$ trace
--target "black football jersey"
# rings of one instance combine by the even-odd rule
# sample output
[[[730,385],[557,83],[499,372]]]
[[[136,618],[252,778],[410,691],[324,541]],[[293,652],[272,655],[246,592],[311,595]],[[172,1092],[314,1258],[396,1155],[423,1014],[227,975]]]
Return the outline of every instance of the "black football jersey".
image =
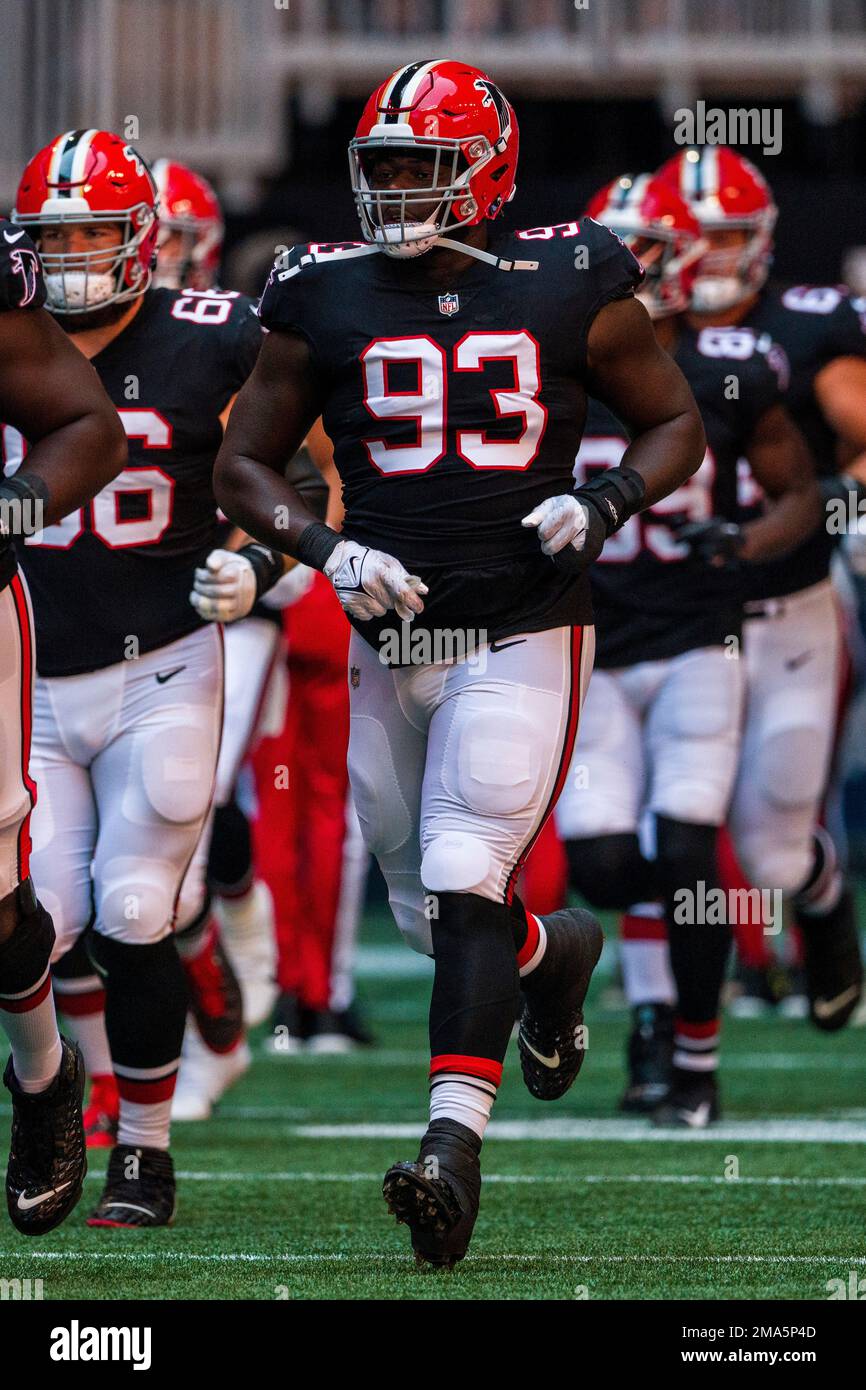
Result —
[[[39,308],[45,304],[46,292],[39,257],[33,244],[26,232],[5,219],[0,219],[0,311]],[[6,587],[16,570],[15,547],[10,537],[0,536],[0,591]],[[0,401],[0,419],[4,402]]]
[[[814,392],[815,379],[825,365],[839,357],[866,357],[866,301],[851,297],[845,287],[769,285],[763,292],[744,323],[760,333],[767,333],[783,346],[791,364],[791,382],[786,401],[787,408],[809,443],[819,476],[837,472],[835,435],[824,418]],[[828,577],[831,555],[838,540],[822,526],[787,555],[748,569],[748,599],[753,601],[781,596],[813,585]]]
[[[19,554],[34,605],[38,670],[45,676],[69,675],[101,668],[164,645],[203,625],[189,601],[195,570],[218,541],[218,517],[212,486],[213,462],[223,436],[219,416],[251,372],[262,340],[262,330],[251,301],[234,292],[197,292],[151,289],[130,325],[91,360],[118,411],[129,439],[129,465],[86,506],[26,541]],[[16,432],[3,428],[4,465],[11,470],[25,447]]]
[[[699,470],[676,491],[631,519],[608,542],[590,574],[596,625],[596,666],[614,668],[671,657],[702,646],[719,645],[741,630],[743,586],[742,571],[712,568],[693,554],[672,534],[677,526],[718,516],[739,521],[744,480],[740,477],[743,454],[763,413],[782,398],[788,369],[783,351],[766,336],[739,329],[705,329],[697,332],[683,326],[673,355],[690,385],[702,415],[707,438],[707,451]],[[592,400],[574,475],[581,483],[601,469],[618,465],[629,440],[624,428],[605,407]]]
[[[559,226],[493,234],[488,251],[511,261],[537,261],[537,269],[504,270],[477,260],[445,286],[431,284],[421,259],[399,261],[350,246],[295,248],[272,272],[259,308],[265,327],[299,333],[308,341],[314,366],[326,383],[324,427],[333,442],[346,507],[345,534],[356,541],[391,553],[429,585],[424,611],[412,627],[483,630],[491,638],[592,620],[587,579],[567,576],[541,553],[537,532],[522,528],[520,520],[544,499],[571,489],[573,461],[585,419],[585,355],[588,330],[597,311],[609,301],[630,295],[643,276],[640,266],[618,238],[589,218]],[[355,627],[372,643],[395,622],[394,614]]]

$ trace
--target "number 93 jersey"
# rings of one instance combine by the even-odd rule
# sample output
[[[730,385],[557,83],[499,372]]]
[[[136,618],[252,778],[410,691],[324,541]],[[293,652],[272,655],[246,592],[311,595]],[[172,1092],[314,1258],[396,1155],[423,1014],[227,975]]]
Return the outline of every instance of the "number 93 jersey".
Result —
[[[609,669],[666,659],[700,647],[720,645],[741,631],[745,579],[737,568],[713,568],[694,555],[674,534],[677,526],[719,517],[738,522],[756,487],[743,457],[761,415],[782,400],[789,376],[786,354],[769,337],[741,328],[711,328],[698,331],[682,327],[673,355],[691,388],[701,412],[707,438],[707,450],[700,468],[678,489],[631,519],[608,541],[590,577],[596,621],[596,667]],[[592,400],[584,436],[574,467],[579,483],[619,462],[628,443],[624,428],[604,406]]]
[[[217,510],[212,487],[213,462],[223,436],[220,415],[253,368],[263,335],[251,301],[236,293],[151,289],[129,325],[91,360],[118,411],[129,440],[129,465],[87,505],[28,539],[18,552],[34,604],[38,671],[45,676],[64,676],[102,668],[170,643],[203,625],[189,601],[195,569],[218,541]],[[26,442],[9,426],[2,427],[4,469],[12,473],[26,450]]]
[[[543,499],[573,489],[572,467],[585,416],[586,342],[592,319],[605,303],[631,294],[643,271],[618,238],[590,219],[518,232],[492,232],[489,253],[526,267],[509,270],[477,260],[442,284],[431,279],[424,257],[400,261],[353,245],[296,247],[272,271],[258,311],[266,328],[300,333],[308,342],[314,370],[324,388],[323,426],[333,442],[346,507],[345,534],[357,542],[389,552],[430,585],[424,613],[412,627],[473,625],[494,636],[589,621],[588,581],[564,576],[541,552],[536,531],[521,528],[521,520]],[[374,643],[375,623],[355,624]]]

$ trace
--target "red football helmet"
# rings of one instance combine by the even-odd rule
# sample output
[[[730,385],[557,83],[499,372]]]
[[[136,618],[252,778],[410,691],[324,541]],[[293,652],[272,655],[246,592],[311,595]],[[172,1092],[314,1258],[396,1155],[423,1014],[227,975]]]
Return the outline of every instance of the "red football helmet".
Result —
[[[657,174],[686,200],[705,233],[740,229],[748,234],[742,245],[710,249],[704,257],[693,287],[692,306],[696,312],[709,313],[728,309],[753,295],[766,281],[772,258],[772,236],[778,212],[768,185],[754,164],[730,149],[720,146],[704,146],[683,151],[664,164]]]
[[[655,175],[627,175],[615,180],[596,193],[587,208],[588,216],[608,227],[620,237],[645,268],[646,278],[636,297],[644,304],[653,319],[659,319],[682,311],[688,307],[697,266],[705,250],[700,226],[679,194]]]
[[[349,147],[351,181],[364,239],[394,256],[411,256],[427,251],[447,231],[495,218],[514,194],[519,137],[515,113],[503,94],[483,72],[458,61],[436,60],[410,63],[390,76],[369,99]],[[387,152],[428,156],[433,163],[429,185],[407,189],[375,189],[368,177],[377,159]]]
[[[224,230],[222,211],[214,190],[205,178],[183,164],[161,157],[154,164],[152,170],[159,196],[159,217],[158,256],[155,284],[175,289],[186,288],[200,291],[210,288],[215,284],[219,268]],[[176,244],[169,245],[173,234],[178,234]]]
[[[69,131],[55,138],[30,161],[21,179],[11,220],[30,228],[43,260],[49,308],[62,315],[83,313],[142,295],[150,283],[155,260],[157,227],[155,183],[146,164],[131,145],[110,132],[93,129]],[[40,243],[45,228],[86,223],[118,223],[121,243],[100,250],[48,251]]]

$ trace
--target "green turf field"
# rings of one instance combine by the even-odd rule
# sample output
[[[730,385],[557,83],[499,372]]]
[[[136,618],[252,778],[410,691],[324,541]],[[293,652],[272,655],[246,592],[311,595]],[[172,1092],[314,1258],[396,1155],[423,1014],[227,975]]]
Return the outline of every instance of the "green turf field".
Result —
[[[388,1216],[380,1194],[381,1175],[393,1160],[412,1157],[425,1120],[427,964],[394,941],[381,919],[366,924],[361,992],[380,1037],[378,1049],[343,1058],[266,1056],[257,1040],[255,1065],[209,1123],[177,1126],[174,1153],[180,1177],[177,1225],[155,1233],[87,1229],[83,1223],[106,1163],[103,1151],[94,1156],[83,1202],[64,1227],[39,1242],[20,1239],[5,1223],[0,1234],[0,1277],[43,1279],[44,1298],[341,1298],[827,1298],[826,1281],[866,1275],[866,1060],[862,1027],[831,1038],[795,1021],[726,1022],[724,1048],[724,1120],[721,1129],[687,1138],[667,1136],[617,1114],[626,1016],[602,977],[589,1000],[589,1055],[574,1091],[553,1107],[536,1102],[524,1091],[514,1044],[484,1151],[485,1188],[470,1257],[453,1274],[415,1273],[406,1231]]]

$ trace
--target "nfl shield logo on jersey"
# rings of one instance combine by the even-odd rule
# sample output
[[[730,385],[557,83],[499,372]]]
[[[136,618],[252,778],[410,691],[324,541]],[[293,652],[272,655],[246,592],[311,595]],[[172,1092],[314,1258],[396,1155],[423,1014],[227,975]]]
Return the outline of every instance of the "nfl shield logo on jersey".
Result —
[[[438,296],[439,312],[447,316],[454,315],[459,309],[459,298],[457,294],[453,293],[447,293]]]
[[[358,667],[353,665],[350,672],[350,679],[352,688],[358,688],[360,684],[360,670]]]

